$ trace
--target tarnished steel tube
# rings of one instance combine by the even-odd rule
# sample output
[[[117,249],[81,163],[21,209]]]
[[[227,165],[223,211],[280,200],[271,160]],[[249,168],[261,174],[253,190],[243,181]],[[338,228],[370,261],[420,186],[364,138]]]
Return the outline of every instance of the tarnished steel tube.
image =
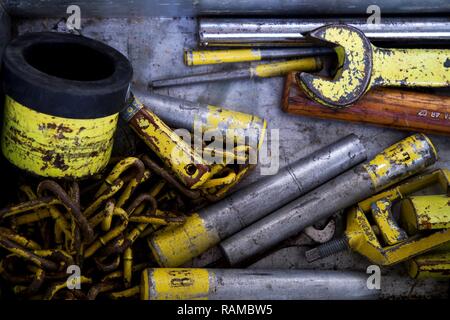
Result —
[[[366,18],[362,19],[345,18],[341,19],[291,19],[287,18],[281,19],[233,19],[199,18],[199,41],[202,46],[253,46],[301,45],[311,44],[302,34],[325,25],[340,23],[349,24],[363,31],[370,40],[375,43],[390,41],[406,43],[413,41],[417,42],[450,40],[450,22],[447,17],[437,18],[387,18],[383,17],[378,24],[368,24]]]
[[[386,149],[371,160],[337,177],[304,196],[290,203],[222,242],[220,246],[228,262],[233,265],[244,261],[257,254],[269,249],[280,242],[296,234],[320,220],[327,218],[336,212],[360,201],[387,187],[392,185],[422,170],[437,161],[436,151],[430,140],[424,134],[416,134],[402,140]]]
[[[367,275],[359,272],[337,271],[287,270],[217,269],[161,268],[143,270],[141,281],[141,300],[187,300],[198,299],[221,300],[301,300],[336,299],[340,300],[355,299],[374,299],[379,296],[380,290],[372,290],[367,287]]]
[[[304,158],[298,160],[280,170],[278,174],[263,179],[241,189],[238,193],[230,195],[222,200],[189,216],[185,224],[181,226],[162,229],[149,238],[149,244],[155,258],[160,266],[173,267],[182,265],[227,237],[247,226],[287,203],[365,160],[366,152],[364,147],[355,135],[349,135],[328,146],[321,149]]]
[[[334,52],[333,48],[323,47],[307,47],[303,48],[258,48],[240,49],[218,50],[186,50],[184,53],[184,63],[189,66],[213,64],[218,64],[238,62],[259,61],[269,59],[277,59],[298,57],[296,58],[328,54],[333,54]]]
[[[228,71],[189,75],[175,78],[156,80],[151,83],[151,86],[155,88],[200,83],[226,80],[241,79],[261,78],[281,76],[294,71],[319,71],[322,67],[322,60],[317,57],[310,57],[308,58],[295,59],[286,61],[265,63],[252,67],[232,70]]]
[[[210,178],[211,173],[210,168],[202,158],[192,148],[175,133],[157,116],[147,109],[131,94],[129,100],[128,106],[120,113],[121,117],[125,120],[136,133],[163,161],[173,171],[183,184],[189,188],[193,189],[197,188]]]
[[[257,142],[258,146],[262,143],[267,125],[265,120],[254,115],[240,112],[220,107],[185,100],[158,94],[135,90],[134,93],[142,102],[144,106],[159,116],[165,123],[174,128],[183,128],[192,131],[197,129],[203,132],[214,130],[219,130],[221,134],[225,136],[231,130],[240,143],[244,143],[246,139]]]

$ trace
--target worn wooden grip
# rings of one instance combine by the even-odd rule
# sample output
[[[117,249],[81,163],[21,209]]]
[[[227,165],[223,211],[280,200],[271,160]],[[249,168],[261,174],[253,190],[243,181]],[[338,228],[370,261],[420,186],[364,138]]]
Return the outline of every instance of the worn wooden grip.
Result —
[[[450,97],[431,94],[408,91],[404,91],[396,89],[378,88],[371,89],[359,102],[347,108],[335,110],[319,104],[308,98],[295,81],[295,74],[292,73],[287,76],[283,93],[282,107],[285,112],[304,116],[373,124],[397,129],[449,135],[450,133]]]

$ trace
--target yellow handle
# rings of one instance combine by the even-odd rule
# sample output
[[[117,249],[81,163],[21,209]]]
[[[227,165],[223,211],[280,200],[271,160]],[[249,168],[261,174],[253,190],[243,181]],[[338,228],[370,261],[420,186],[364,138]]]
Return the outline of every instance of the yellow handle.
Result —
[[[260,50],[256,49],[235,49],[231,50],[210,50],[188,51],[184,51],[184,61],[187,66],[214,64],[229,63],[237,62],[256,61],[261,60]]]
[[[440,49],[387,49],[374,47],[373,52],[373,71],[372,75],[371,86],[406,86],[429,87],[441,87],[450,86],[450,50]]]
[[[306,58],[290,60],[281,62],[262,64],[252,68],[253,74],[259,77],[271,77],[283,75],[287,74],[294,71],[301,71],[305,72],[310,71],[316,71],[322,69],[322,62],[319,58],[313,57],[309,57],[311,58]]]

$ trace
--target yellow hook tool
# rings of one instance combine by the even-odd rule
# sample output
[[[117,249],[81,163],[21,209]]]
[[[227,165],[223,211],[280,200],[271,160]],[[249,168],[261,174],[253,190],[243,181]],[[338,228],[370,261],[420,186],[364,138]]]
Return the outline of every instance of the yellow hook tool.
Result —
[[[450,87],[450,49],[396,49],[380,48],[372,45],[362,31],[347,25],[328,25],[307,33],[309,37],[335,46],[339,65],[333,80],[326,79],[304,72],[297,74],[296,79],[298,83],[312,99],[324,105],[334,108],[341,108],[349,106],[359,100],[370,88],[379,86],[412,87]]]

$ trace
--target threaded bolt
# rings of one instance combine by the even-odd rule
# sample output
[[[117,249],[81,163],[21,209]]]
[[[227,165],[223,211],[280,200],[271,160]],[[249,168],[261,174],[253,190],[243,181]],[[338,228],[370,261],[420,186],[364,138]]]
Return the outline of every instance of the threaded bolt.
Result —
[[[312,262],[329,256],[348,249],[348,241],[346,237],[335,239],[305,252],[305,257],[308,262]]]

